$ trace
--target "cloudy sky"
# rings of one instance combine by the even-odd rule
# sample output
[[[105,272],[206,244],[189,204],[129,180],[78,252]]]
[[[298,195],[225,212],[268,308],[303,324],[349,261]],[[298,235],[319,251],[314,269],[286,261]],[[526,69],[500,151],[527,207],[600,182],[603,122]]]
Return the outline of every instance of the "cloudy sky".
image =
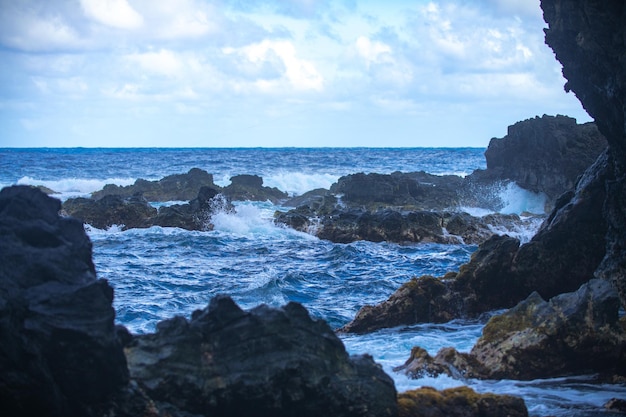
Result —
[[[544,24],[538,0],[445,0],[439,1],[371,0],[0,0],[0,147],[78,146],[91,147],[166,146],[170,147],[379,146],[487,146],[490,138],[505,136],[507,125],[541,114],[567,114],[583,122],[590,120],[573,94],[564,93],[560,66],[543,39]]]

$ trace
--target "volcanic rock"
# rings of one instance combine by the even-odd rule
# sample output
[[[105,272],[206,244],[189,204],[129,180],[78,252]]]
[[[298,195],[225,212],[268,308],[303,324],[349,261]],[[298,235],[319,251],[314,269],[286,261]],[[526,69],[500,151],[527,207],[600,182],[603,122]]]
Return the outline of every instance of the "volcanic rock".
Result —
[[[277,203],[285,200],[289,197],[285,192],[281,191],[274,187],[269,187],[263,186],[263,180],[261,177],[254,175],[239,175],[231,178],[231,184],[223,189],[223,194],[232,200],[243,201],[269,201],[273,203]]]
[[[503,416],[514,417],[528,417],[528,412],[523,399],[509,395],[479,394],[467,386],[447,389],[440,391],[430,387],[424,387],[419,389],[408,391],[398,395],[399,417],[499,417]]]
[[[90,416],[103,415],[109,401],[127,384],[129,376],[121,345],[117,338],[112,304],[113,290],[105,280],[97,279],[92,258],[92,246],[80,222],[74,219],[58,217],[60,202],[31,187],[15,186],[0,190],[0,341],[0,401],[4,415]]]
[[[396,370],[413,377],[443,374],[458,378],[463,377],[493,379],[514,379],[527,380],[588,373],[623,374],[626,367],[626,334],[618,321],[619,299],[617,293],[610,283],[604,280],[593,279],[579,288],[576,292],[561,294],[545,302],[536,292],[507,312],[492,317],[483,330],[483,334],[470,353],[460,353],[451,348],[443,348],[433,359],[422,348],[414,348],[408,361]]]
[[[537,193],[544,193],[548,198],[550,205],[563,193],[574,188],[577,178],[591,165],[607,146],[606,140],[600,133],[594,123],[577,124],[576,119],[560,115],[554,116],[543,116],[518,122],[508,128],[508,133],[504,138],[492,138],[485,153],[487,172],[477,172],[468,177],[469,182],[480,176],[499,181],[505,180],[514,182],[524,189]]]
[[[244,312],[228,296],[217,296],[208,307],[194,312],[190,321],[180,317],[158,323],[156,333],[137,337],[126,350],[131,375],[157,403],[166,402],[182,412],[203,415],[238,416],[318,416],[322,415],[343,416],[392,416],[397,414],[396,393],[393,382],[369,356],[348,356],[342,343],[324,321],[311,319],[306,310],[296,302],[277,309],[263,305]]]
[[[112,184],[105,185],[103,189],[92,193],[92,199],[99,199],[107,195],[118,195],[124,197],[130,197],[140,193],[148,202],[187,201],[195,199],[202,187],[210,187],[216,189],[220,188],[213,183],[213,176],[205,171],[198,168],[192,168],[187,174],[176,174],[167,176],[157,181],[150,181],[143,179],[137,179],[133,185],[125,186],[119,186]]]

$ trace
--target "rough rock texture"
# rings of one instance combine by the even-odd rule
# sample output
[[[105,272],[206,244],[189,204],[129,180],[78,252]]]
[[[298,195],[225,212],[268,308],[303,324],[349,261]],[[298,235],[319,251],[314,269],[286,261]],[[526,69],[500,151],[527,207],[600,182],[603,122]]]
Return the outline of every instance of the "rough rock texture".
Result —
[[[605,152],[585,173],[579,180],[575,191],[563,195],[557,202],[555,208],[529,243],[520,246],[519,240],[506,236],[492,236],[484,242],[472,256],[469,263],[461,266],[458,273],[449,273],[437,288],[437,292],[426,300],[421,294],[430,294],[433,287],[432,278],[424,277],[407,282],[387,300],[377,306],[364,306],[357,314],[354,320],[341,329],[347,332],[368,332],[379,328],[433,321],[440,322],[458,317],[475,316],[490,310],[512,307],[536,290],[545,299],[564,292],[573,291],[593,277],[594,272],[604,257],[606,224],[601,213],[605,194],[604,184],[610,170]]]
[[[575,119],[564,116],[544,116],[515,123],[508,127],[508,133],[504,138],[492,138],[485,153],[487,168],[486,173],[491,179],[512,181],[523,188],[538,193],[546,194],[550,205],[563,193],[572,189],[580,175],[592,164],[607,145],[606,141],[593,123],[578,125]]]
[[[341,342],[325,322],[311,319],[305,309],[295,302],[278,309],[263,306],[247,311],[241,310],[228,296],[215,297],[206,309],[194,312],[190,321],[179,317],[159,323],[155,334],[136,337],[127,352],[131,375],[155,401],[168,403],[180,411],[199,415],[246,416],[392,416],[397,414],[396,393],[393,382],[369,356],[348,356]]]
[[[599,130],[607,139],[609,146],[609,156],[614,170],[607,184],[607,195],[603,212],[608,224],[606,255],[596,275],[611,280],[618,289],[622,303],[626,306],[626,84],[626,4],[621,0],[542,0],[541,4],[548,27],[545,38],[546,42],[554,51],[557,59],[563,66],[563,74],[567,81],[564,89],[574,92],[590,116],[594,118]]]
[[[83,198],[69,199],[62,204],[64,214],[74,217],[99,229],[105,229],[115,225],[123,225],[123,230],[134,228],[145,228],[157,225],[164,227],[178,227],[189,230],[211,230],[210,216],[217,210],[230,209],[230,204],[218,195],[218,191],[210,187],[201,187],[196,197],[188,203],[160,207],[157,211],[140,193],[129,197],[124,197],[120,195],[106,195],[99,199]]]
[[[336,195],[342,195],[341,199],[344,204],[353,208],[364,208],[371,210],[382,208],[400,207],[404,209],[415,210],[441,210],[458,206],[459,202],[457,191],[464,180],[460,177],[451,175],[439,176],[422,172],[404,173],[396,172],[388,175],[372,173],[368,174],[360,173],[341,177],[338,182],[332,185],[330,191]]]
[[[584,373],[599,373],[625,375],[626,371],[626,334],[620,325],[618,317],[619,299],[616,290],[606,280],[594,279],[580,287],[576,292],[562,294],[545,301],[535,292],[525,300],[503,314],[492,317],[483,330],[483,334],[470,353],[460,353],[451,348],[443,348],[433,359],[422,348],[414,348],[408,361],[396,369],[414,377],[426,374],[438,375],[442,373],[455,377],[528,380]]]
[[[0,404],[4,415],[90,416],[99,414],[109,401],[128,380],[128,372],[121,345],[117,340],[112,303],[113,290],[105,280],[97,279],[92,258],[92,246],[79,221],[57,216],[61,206],[60,201],[48,197],[36,188],[16,186],[0,190]]]
[[[231,178],[231,184],[223,189],[223,194],[232,200],[243,201],[270,201],[273,203],[277,203],[285,200],[289,197],[286,193],[275,188],[263,186],[263,180],[261,177],[254,175],[239,175]]]
[[[220,188],[213,183],[213,176],[205,171],[198,168],[192,168],[187,174],[178,174],[167,176],[157,181],[150,181],[143,179],[138,179],[133,185],[127,186],[119,186],[112,184],[107,184],[103,189],[92,194],[92,198],[99,199],[107,195],[116,195],[124,197],[130,197],[140,193],[147,201],[154,202],[179,201],[187,201],[195,199],[202,187],[210,187],[216,189]]]
[[[528,411],[522,398],[508,395],[479,394],[468,387],[460,387],[447,389],[440,391],[430,387],[425,387],[409,391],[399,394],[398,401],[399,417],[406,417],[528,417]]]

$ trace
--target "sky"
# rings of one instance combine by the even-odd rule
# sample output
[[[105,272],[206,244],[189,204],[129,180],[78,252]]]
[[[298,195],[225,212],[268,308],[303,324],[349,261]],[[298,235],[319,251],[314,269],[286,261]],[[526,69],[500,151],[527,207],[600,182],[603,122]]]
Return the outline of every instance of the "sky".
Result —
[[[573,94],[564,92],[560,65],[544,41],[542,13],[537,0],[410,0],[0,0],[0,147],[486,147],[492,137],[504,137],[510,124],[536,116],[563,114],[576,118],[581,123],[591,120]]]

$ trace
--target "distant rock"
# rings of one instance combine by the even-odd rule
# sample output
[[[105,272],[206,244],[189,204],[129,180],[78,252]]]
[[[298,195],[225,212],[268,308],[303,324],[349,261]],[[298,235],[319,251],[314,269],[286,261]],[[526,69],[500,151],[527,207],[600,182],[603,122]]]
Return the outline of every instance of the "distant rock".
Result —
[[[241,310],[228,296],[217,296],[206,309],[194,312],[190,321],[179,317],[159,323],[155,334],[137,336],[127,349],[127,354],[131,375],[157,404],[168,403],[175,414],[189,413],[194,415],[249,416],[393,416],[397,415],[396,392],[393,382],[369,356],[348,356],[343,345],[324,321],[312,319],[300,304],[290,303],[279,309],[261,306],[248,311]]]
[[[556,203],[556,207],[533,238],[521,247],[519,240],[508,236],[491,236],[473,253],[469,263],[461,266],[458,273],[452,272],[445,276],[437,286],[437,293],[425,299],[421,294],[430,292],[434,285],[430,276],[414,279],[400,287],[389,299],[375,306],[364,306],[357,314],[354,320],[343,327],[343,331],[360,333],[372,331],[379,328],[433,321],[440,322],[467,316],[476,316],[488,311],[512,307],[535,291],[547,299],[564,292],[572,291],[592,278],[605,253],[606,223],[601,213],[605,194],[604,184],[610,168],[605,154],[580,177],[575,191],[564,195]]]
[[[92,258],[92,246],[80,222],[74,219],[58,217],[60,202],[31,187],[15,186],[0,190],[0,341],[0,401],[4,415],[93,416],[105,415],[108,403],[128,381],[129,376],[124,355],[114,326],[113,290],[105,280],[97,279]]]
[[[287,193],[281,191],[274,187],[269,187],[263,186],[263,178],[256,175],[238,175],[231,178],[231,184],[223,189],[223,194],[232,200],[241,201],[269,201],[273,203],[277,203],[286,200],[288,197]]]
[[[150,181],[143,179],[137,179],[133,185],[125,186],[119,186],[112,184],[105,185],[103,189],[92,193],[92,199],[99,199],[108,195],[115,195],[125,197],[131,197],[138,194],[142,195],[148,202],[188,201],[196,198],[202,187],[209,187],[215,189],[219,189],[219,187],[213,183],[213,176],[205,171],[198,168],[192,168],[188,173],[171,175],[165,177],[157,181]]]
[[[421,348],[414,348],[408,361],[396,369],[412,377],[445,374],[457,378],[512,379],[525,380],[592,373],[625,375],[626,365],[626,333],[618,321],[619,299],[616,291],[607,281],[595,279],[583,285],[576,292],[561,294],[545,302],[536,292],[513,308],[502,314],[492,317],[483,330],[483,334],[469,353],[460,353],[451,348],[443,348],[433,358]]]
[[[148,228],[156,225],[164,227],[177,227],[189,230],[211,230],[210,216],[217,210],[232,209],[228,202],[218,195],[218,191],[210,187],[201,187],[196,198],[185,204],[177,204],[170,206],[162,206],[158,210],[150,205],[141,194],[125,197],[118,195],[107,195],[99,199],[79,198],[66,200],[63,204],[63,214],[74,217],[94,227],[101,229],[106,229],[114,225],[122,226],[123,230],[134,228]]]
[[[527,190],[537,193],[543,193],[547,196],[550,207],[561,194],[572,189],[578,178],[597,158],[607,148],[607,142],[594,123],[577,124],[576,119],[561,115],[553,116],[538,117],[518,122],[508,128],[508,133],[504,138],[492,138],[485,153],[487,167],[486,171],[478,171],[466,178],[470,183],[474,181],[484,182],[488,180],[495,181],[510,181]]]
[[[509,395],[479,394],[468,387],[451,388],[440,391],[430,387],[424,387],[419,389],[407,391],[398,395],[399,417],[500,417],[504,416],[511,417],[528,417],[528,412],[523,399]]]

